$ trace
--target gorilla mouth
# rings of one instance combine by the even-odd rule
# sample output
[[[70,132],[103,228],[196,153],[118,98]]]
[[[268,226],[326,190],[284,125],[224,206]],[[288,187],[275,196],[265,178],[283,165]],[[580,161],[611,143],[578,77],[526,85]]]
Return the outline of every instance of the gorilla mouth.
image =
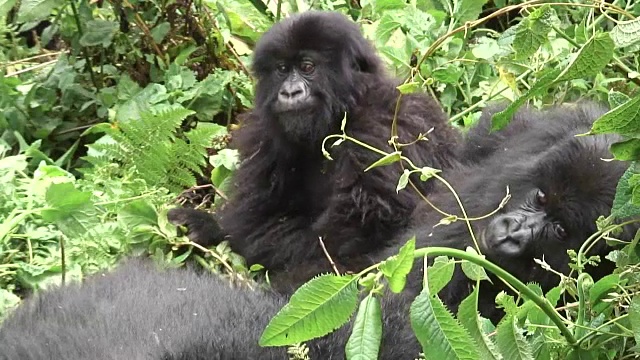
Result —
[[[510,236],[504,236],[497,238],[487,236],[487,230],[485,227],[479,236],[479,245],[482,251],[489,254],[499,254],[505,256],[519,256],[524,250],[522,241],[520,241]]]
[[[290,102],[276,101],[273,107],[274,112],[278,114],[291,113],[296,113],[315,112],[315,107],[317,104],[317,99],[314,95],[309,95],[303,100],[296,102]]]

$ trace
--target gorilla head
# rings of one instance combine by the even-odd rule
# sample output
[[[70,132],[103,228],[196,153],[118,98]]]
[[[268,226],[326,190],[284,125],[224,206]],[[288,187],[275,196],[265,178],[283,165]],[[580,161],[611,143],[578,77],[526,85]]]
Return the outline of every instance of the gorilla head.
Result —
[[[315,145],[338,126],[344,114],[354,107],[357,100],[360,83],[359,75],[363,73],[382,74],[382,65],[373,48],[361,34],[357,26],[341,14],[311,11],[290,17],[274,25],[261,39],[257,45],[254,54],[253,70],[258,80],[256,92],[256,111],[267,117],[276,121],[290,140],[306,143],[310,140]]]

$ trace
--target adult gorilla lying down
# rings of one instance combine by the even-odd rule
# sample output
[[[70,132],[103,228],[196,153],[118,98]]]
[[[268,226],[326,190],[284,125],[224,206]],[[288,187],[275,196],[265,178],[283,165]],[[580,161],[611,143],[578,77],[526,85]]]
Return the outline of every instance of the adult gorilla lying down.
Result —
[[[558,276],[541,268],[533,259],[543,259],[554,269],[565,274],[569,273],[567,249],[577,250],[587,238],[597,230],[595,223],[598,216],[609,214],[619,179],[628,166],[626,162],[601,160],[611,158],[609,146],[619,139],[614,136],[603,135],[584,137],[574,136],[589,131],[593,122],[607,111],[593,104],[584,103],[576,105],[565,105],[543,112],[527,109],[520,110],[506,129],[500,132],[488,134],[491,115],[500,109],[486,109],[479,125],[468,133],[462,152],[475,157],[475,164],[443,174],[460,195],[469,218],[481,217],[497,209],[509,189],[511,197],[504,207],[492,216],[470,222],[482,252],[490,260],[525,282],[537,282],[545,292],[559,283]],[[412,228],[405,237],[417,234],[417,247],[438,245],[463,249],[467,246],[474,246],[466,223],[460,220],[450,225],[432,226],[444,217],[425,204],[418,207],[413,215]],[[493,278],[493,284],[485,281],[481,283],[479,308],[482,314],[495,322],[503,316],[502,311],[496,309],[494,300],[499,291],[508,290],[501,281]],[[439,294],[454,312],[472,287],[465,275],[458,269],[451,284]],[[430,198],[431,202],[449,214],[462,214],[451,192],[438,190]],[[602,240],[591,250],[590,255],[601,255],[601,264],[590,272],[596,279],[613,271],[613,263],[603,258],[610,250]],[[415,294],[420,291],[421,270],[417,268],[410,276],[410,290]],[[638,226],[627,226],[620,238],[631,239]]]
[[[26,300],[0,328],[0,359],[159,359],[172,360],[215,359],[286,359],[285,349],[261,348],[256,343],[269,320],[286,301],[286,297],[277,293],[236,289],[210,275],[199,276],[188,270],[161,272],[135,262],[102,277],[94,277],[80,287],[69,286]],[[532,259],[543,257],[556,270],[567,272],[567,249],[577,249],[595,229],[595,218],[610,211],[617,181],[627,164],[600,160],[609,156],[608,147],[616,138],[605,136],[574,138],[573,134],[585,132],[603,110],[587,105],[576,107],[565,106],[544,114],[522,110],[506,130],[512,132],[508,138],[472,132],[468,138],[471,143],[476,135],[482,140],[488,155],[478,158],[478,165],[461,168],[447,176],[458,190],[471,216],[483,215],[497,207],[509,186],[512,197],[503,210],[488,219],[471,222],[486,255],[524,281],[537,281],[546,290],[558,283],[558,278],[541,269]],[[420,269],[412,271],[405,293],[383,300],[384,327],[380,359],[414,359],[420,348],[409,325],[408,306],[420,288],[421,278]],[[400,238],[399,243],[417,231],[419,246],[448,246],[463,248],[472,244],[465,225],[461,222],[433,227],[443,216],[428,208],[416,209],[415,228]],[[345,327],[323,338],[309,343],[311,359],[343,359],[349,328]],[[458,274],[439,296],[454,310],[471,288],[465,276]],[[492,285],[483,281],[480,304],[482,313],[496,322],[501,314],[495,310],[494,295],[501,289],[499,280]],[[557,117],[566,133],[555,137],[553,144],[543,146],[547,135],[530,129],[531,121],[543,122],[548,117]],[[431,198],[441,209],[457,214],[458,209],[448,191],[440,191]],[[596,278],[611,268],[601,265],[593,273]],[[591,252],[602,256],[607,250],[603,243]],[[381,259],[396,252],[395,248],[376,255]],[[622,236],[629,239],[632,228]]]
[[[425,94],[399,95],[398,82],[387,77],[380,59],[354,23],[338,13],[312,11],[292,16],[273,26],[259,41],[254,51],[253,68],[257,81],[255,109],[242,128],[234,132],[232,146],[239,150],[242,163],[235,175],[235,183],[229,203],[213,218],[209,214],[191,209],[172,209],[168,218],[175,224],[187,225],[189,238],[198,243],[207,245],[219,243],[227,234],[233,250],[246,258],[249,264],[260,263],[268,269],[273,287],[289,291],[319,273],[332,270],[319,242],[320,236],[340,271],[359,268],[361,263],[368,263],[367,255],[383,247],[401,229],[405,228],[419,198],[411,191],[395,192],[402,169],[398,164],[363,171],[380,158],[378,154],[348,141],[329,149],[333,160],[324,159],[321,143],[326,136],[339,133],[342,121],[346,114],[346,134],[381,150],[394,151],[388,143],[395,116],[399,143],[413,143],[420,134],[427,134],[427,139],[402,148],[404,152],[417,166],[446,167],[453,164],[460,133],[449,125],[437,102]],[[423,192],[428,192],[434,182],[417,182]]]

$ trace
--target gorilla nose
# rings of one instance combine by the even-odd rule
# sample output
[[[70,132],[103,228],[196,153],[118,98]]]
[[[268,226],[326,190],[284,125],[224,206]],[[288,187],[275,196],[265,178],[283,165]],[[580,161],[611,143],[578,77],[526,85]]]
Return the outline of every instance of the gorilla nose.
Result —
[[[290,84],[285,83],[281,88],[278,96],[280,101],[285,104],[292,105],[306,98],[306,90],[304,86],[298,82]]]

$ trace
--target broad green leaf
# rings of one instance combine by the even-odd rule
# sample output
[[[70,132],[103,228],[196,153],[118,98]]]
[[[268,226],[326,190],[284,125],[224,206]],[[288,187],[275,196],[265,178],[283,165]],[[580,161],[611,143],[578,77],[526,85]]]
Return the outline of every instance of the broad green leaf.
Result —
[[[592,309],[594,313],[598,314],[600,310],[606,308],[611,304],[603,304],[606,306],[598,306],[602,304],[601,300],[610,292],[614,291],[619,286],[620,280],[620,274],[610,274],[596,281],[589,291],[589,301],[591,305]]]
[[[15,4],[17,0],[0,0],[0,18],[4,18],[7,14],[13,7]],[[2,309],[2,305],[0,305],[0,309]]]
[[[405,169],[399,180],[398,184],[396,188],[396,190],[397,194],[400,190],[404,189],[407,185],[409,180],[409,176],[411,172],[407,169]]]
[[[42,211],[42,217],[47,221],[55,223],[58,227],[66,236],[71,238],[84,236],[92,231],[99,222],[96,213],[96,209],[90,200],[91,194],[76,189],[73,183],[68,182],[50,185],[46,192],[46,202],[50,208]]]
[[[625,103],[611,110],[595,121],[590,132],[591,134],[612,133],[617,133],[625,136],[634,137],[640,136],[640,93],[633,98]]]
[[[360,304],[357,315],[354,321],[353,329],[345,348],[346,356],[348,360],[377,360],[382,336],[382,314],[380,300],[371,294],[367,295]]]
[[[499,350],[504,359],[515,360],[533,360],[532,352],[529,344],[523,334],[523,330],[516,325],[516,318],[512,315],[507,315],[499,324],[496,330],[497,332],[496,339]]]
[[[383,273],[389,284],[389,288],[395,293],[399,293],[403,290],[406,283],[406,278],[412,268],[414,260],[415,242],[415,235],[401,247],[399,254],[385,261],[380,265],[379,269]]]
[[[611,30],[611,36],[617,48],[624,47],[640,43],[640,17],[632,20],[618,22],[616,26]]]
[[[277,346],[290,345],[326,335],[345,324],[356,309],[358,293],[355,277],[350,275],[340,276],[327,274],[316,277],[299,288],[292,296],[288,304],[283,307],[268,324],[259,341],[260,346]]]
[[[634,190],[640,187],[638,184],[634,184],[632,180],[634,176],[640,175],[637,164],[633,163],[625,172],[618,183],[611,213],[612,216],[617,219],[623,219],[632,217],[640,214],[640,203],[633,203]]]
[[[94,46],[101,45],[106,48],[111,44],[114,35],[118,29],[118,25],[115,21],[99,20],[90,20],[84,28],[84,33],[79,41],[82,46]]]
[[[635,295],[632,299],[631,303],[628,310],[629,318],[633,332],[636,344],[640,343],[640,295]]]
[[[65,3],[63,0],[22,0],[20,3],[20,7],[17,14],[17,18],[16,22],[21,23],[43,20],[50,16],[54,8],[61,6]]]
[[[454,0],[454,10],[453,17],[459,22],[457,23],[463,24],[468,21],[476,20],[482,11],[483,6],[487,3],[487,0]]]
[[[395,31],[399,29],[402,25],[400,18],[405,14],[401,12],[399,14],[394,11],[392,12],[385,12],[383,16],[380,19],[379,23],[376,28],[375,36],[376,42],[381,45],[385,45]]]
[[[427,354],[429,359],[445,359],[449,360],[464,359],[475,360],[480,359],[476,344],[467,332],[453,317],[438,297],[430,294],[428,287],[425,287],[413,303],[410,310],[411,325],[422,347],[423,351]]]
[[[548,34],[552,28],[551,20],[555,12],[550,6],[546,5],[533,11],[527,18],[523,19],[521,23],[516,29],[515,38],[512,45],[516,53],[516,59],[521,60],[527,59],[536,52],[541,45],[548,41]]]
[[[387,10],[401,9],[405,9],[406,6],[405,1],[401,0],[373,0],[372,4],[376,12],[383,12]]]
[[[608,33],[598,33],[593,37],[578,51],[577,55],[570,64],[558,77],[555,81],[557,82],[588,78],[594,76],[598,73],[609,63],[613,56],[614,50],[614,43]]]
[[[500,47],[495,39],[487,38],[488,37],[483,37],[478,40],[478,44],[471,49],[472,54],[479,59],[483,59],[487,60],[492,58],[498,54],[499,54],[501,50]]]
[[[484,268],[478,265],[465,260],[462,262],[461,267],[466,276],[475,281],[484,280],[488,280],[489,278]],[[466,252],[479,256],[477,252],[471,247],[467,247]]]
[[[130,202],[118,211],[118,221],[126,228],[134,228],[140,225],[156,225],[158,222],[158,215],[155,208],[146,200],[141,199]]]
[[[439,256],[434,259],[432,266],[431,264],[427,269],[427,281],[430,293],[436,294],[446,286],[451,280],[453,276],[455,268],[455,262],[451,259],[445,256]]]
[[[616,160],[629,161],[640,160],[640,139],[633,138],[628,140],[612,144],[610,149]]]
[[[396,151],[386,155],[380,159],[376,161],[364,170],[365,172],[369,171],[369,170],[377,167],[384,166],[394,163],[400,160],[401,158],[401,153],[400,151]]]
[[[457,65],[451,64],[447,64],[442,66],[435,69],[432,73],[434,79],[440,82],[451,84],[457,84],[460,78],[465,70],[463,67]]]
[[[212,166],[217,167],[222,166],[230,170],[235,170],[239,164],[239,154],[237,150],[233,149],[226,148],[220,150],[214,155],[210,157],[209,161]]]
[[[502,359],[502,357],[497,351],[496,346],[483,330],[483,321],[480,317],[478,312],[479,282],[477,282],[472,293],[461,302],[458,309],[457,318],[460,322],[470,334],[477,344],[479,345],[477,349],[481,356],[480,359],[484,359],[488,360],[495,359],[495,360]]]

